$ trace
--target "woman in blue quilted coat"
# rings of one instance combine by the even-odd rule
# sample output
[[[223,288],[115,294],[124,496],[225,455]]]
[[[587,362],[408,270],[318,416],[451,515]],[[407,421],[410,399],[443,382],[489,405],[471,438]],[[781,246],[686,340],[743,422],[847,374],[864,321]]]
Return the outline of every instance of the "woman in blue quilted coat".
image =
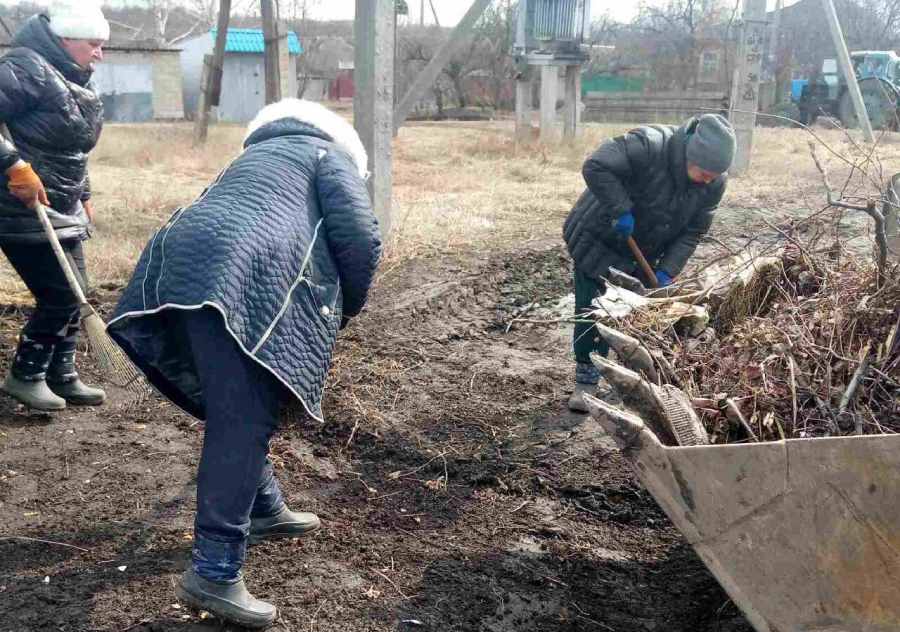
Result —
[[[313,418],[322,420],[322,392],[339,328],[362,310],[381,254],[381,238],[365,184],[367,157],[356,131],[344,119],[315,103],[288,98],[263,109],[249,127],[243,151],[192,204],[177,211],[149,242],[109,325],[110,334],[161,393],[186,412],[207,422],[198,475],[197,510],[191,568],[184,575],[176,591],[185,603],[248,627],[264,627],[275,621],[276,607],[253,598],[244,586],[241,572],[248,544],[269,538],[302,536],[320,526],[315,514],[294,512],[286,506],[267,456],[270,437],[277,428],[280,407],[290,400],[298,401]]]

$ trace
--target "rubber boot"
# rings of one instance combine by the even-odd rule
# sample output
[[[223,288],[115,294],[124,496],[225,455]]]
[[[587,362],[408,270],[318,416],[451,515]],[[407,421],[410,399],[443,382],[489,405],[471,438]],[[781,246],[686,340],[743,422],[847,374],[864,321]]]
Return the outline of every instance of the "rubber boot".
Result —
[[[47,374],[47,383],[49,387],[57,396],[61,397],[69,404],[77,406],[97,406],[103,404],[106,399],[106,394],[102,389],[86,385],[80,379],[75,367],[75,358],[77,341],[75,337],[65,339],[56,345]]]
[[[249,544],[257,544],[266,539],[289,538],[301,537],[320,528],[321,522],[315,514],[307,512],[293,512],[285,506],[279,513],[271,517],[251,518]]]
[[[176,587],[176,595],[178,599],[194,609],[206,611],[222,620],[240,625],[247,628],[258,629],[269,627],[276,619],[277,611],[274,605],[254,598],[247,589],[242,576],[231,582],[214,582],[201,577],[192,568],[184,573]]]
[[[3,391],[29,408],[44,411],[59,411],[66,408],[66,400],[55,394],[48,386],[46,380],[47,370],[54,352],[54,345],[41,343],[31,339],[26,335],[22,334],[10,372],[2,386]]]

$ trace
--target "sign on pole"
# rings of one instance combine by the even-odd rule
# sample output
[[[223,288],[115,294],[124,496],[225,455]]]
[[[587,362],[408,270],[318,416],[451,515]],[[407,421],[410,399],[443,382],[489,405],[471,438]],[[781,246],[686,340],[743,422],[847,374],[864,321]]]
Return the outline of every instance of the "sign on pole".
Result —
[[[766,17],[766,0],[743,0],[743,30],[737,69],[731,99],[731,120],[737,139],[737,147],[733,165],[730,171],[733,175],[741,175],[747,171],[750,165],[754,134],[759,104],[759,88],[762,69],[767,24]]]

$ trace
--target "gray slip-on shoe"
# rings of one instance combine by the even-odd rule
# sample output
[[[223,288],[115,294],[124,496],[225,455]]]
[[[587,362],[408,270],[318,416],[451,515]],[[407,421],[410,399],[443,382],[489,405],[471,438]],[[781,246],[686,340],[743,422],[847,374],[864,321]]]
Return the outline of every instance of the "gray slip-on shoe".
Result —
[[[576,383],[573,392],[568,401],[568,409],[577,413],[589,413],[587,405],[584,400],[584,395],[589,394],[612,405],[619,405],[622,401],[615,389],[602,377],[599,384],[592,384]]]
[[[249,544],[257,544],[266,539],[289,538],[300,537],[317,530],[321,527],[321,521],[315,514],[308,512],[294,512],[285,507],[280,513],[274,516],[265,518],[252,518],[249,535]]]
[[[233,583],[220,583],[207,580],[199,576],[192,568],[184,573],[176,587],[176,597],[190,607],[199,610],[206,611],[222,620],[240,625],[247,628],[262,629],[270,626],[276,619],[277,611],[275,606],[255,598],[249,593],[242,578]]]

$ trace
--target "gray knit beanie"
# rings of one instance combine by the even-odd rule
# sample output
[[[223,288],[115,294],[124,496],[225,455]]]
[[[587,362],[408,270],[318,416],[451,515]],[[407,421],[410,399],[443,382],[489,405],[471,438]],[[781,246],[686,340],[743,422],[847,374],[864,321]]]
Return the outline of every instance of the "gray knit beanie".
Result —
[[[688,162],[692,163],[709,172],[720,174],[727,172],[731,165],[735,153],[736,139],[732,126],[726,118],[719,114],[704,114],[699,119],[698,123],[687,144],[686,155]]]

